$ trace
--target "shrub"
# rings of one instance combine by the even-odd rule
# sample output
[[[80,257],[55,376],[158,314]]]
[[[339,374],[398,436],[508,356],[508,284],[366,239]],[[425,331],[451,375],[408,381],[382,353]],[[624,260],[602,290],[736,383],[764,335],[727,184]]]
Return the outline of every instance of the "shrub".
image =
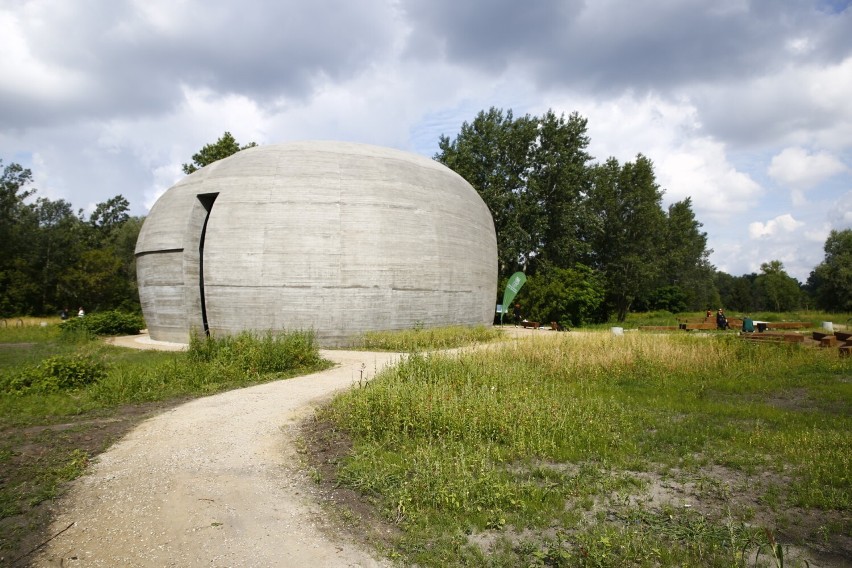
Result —
[[[243,332],[236,336],[206,337],[195,335],[191,338],[188,354],[190,360],[201,363],[210,363],[234,367],[254,375],[290,371],[294,369],[316,365],[321,361],[313,333],[306,332],[295,332],[278,334],[268,333],[262,337],[250,332]]]
[[[74,355],[59,355],[45,359],[37,365],[24,368],[16,373],[4,376],[0,381],[0,388],[5,392],[23,394],[31,392],[42,393],[52,393],[80,388],[97,382],[106,377],[106,367],[104,363],[88,355],[78,354]]]
[[[555,321],[564,327],[580,326],[594,320],[594,316],[604,299],[604,286],[599,274],[590,268],[577,263],[574,268],[547,268],[534,276],[528,278],[525,291],[528,310],[527,317],[536,321],[545,322]]]
[[[115,311],[108,311],[104,312],[97,312],[81,317],[69,319],[60,325],[64,335],[73,336],[87,332],[98,336],[119,335],[131,335],[138,334],[145,326],[143,318],[137,314]]]

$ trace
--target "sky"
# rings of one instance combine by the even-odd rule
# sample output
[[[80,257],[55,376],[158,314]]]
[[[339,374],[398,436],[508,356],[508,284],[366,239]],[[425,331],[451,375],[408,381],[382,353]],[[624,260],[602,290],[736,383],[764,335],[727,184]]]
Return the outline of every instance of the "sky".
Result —
[[[38,196],[65,200],[86,211],[119,193],[129,200],[133,215],[144,215],[163,192],[182,178],[181,163],[229,130],[240,143],[270,144],[300,140],[334,140],[370,143],[434,157],[441,134],[454,139],[463,123],[492,107],[513,111],[514,115],[577,112],[588,120],[589,150],[597,162],[613,156],[623,163],[642,153],[653,161],[666,206],[689,196],[708,239],[713,266],[734,276],[759,271],[761,263],[780,259],[788,273],[803,282],[824,256],[823,246],[830,231],[852,228],[852,8],[847,0],[357,0],[0,0],[0,159],[32,169]]]

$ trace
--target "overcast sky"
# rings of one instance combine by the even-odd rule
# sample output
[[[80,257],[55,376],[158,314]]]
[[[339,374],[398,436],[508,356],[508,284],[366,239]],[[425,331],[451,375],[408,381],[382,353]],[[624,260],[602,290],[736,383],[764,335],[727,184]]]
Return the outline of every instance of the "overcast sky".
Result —
[[[454,138],[462,124],[489,107],[512,109],[515,115],[578,112],[588,119],[592,155],[600,162],[613,155],[624,163],[641,152],[653,160],[666,205],[691,195],[695,212],[707,232],[714,266],[735,275],[759,271],[760,263],[777,259],[802,282],[824,257],[823,244],[830,230],[852,228],[852,11],[849,0],[354,0],[242,0],[0,0],[0,159],[33,169],[39,196],[64,199],[85,210],[120,193],[130,201],[133,214],[145,214],[159,195],[182,177],[181,163],[229,130],[240,143],[324,139],[372,143],[433,156],[441,133]]]

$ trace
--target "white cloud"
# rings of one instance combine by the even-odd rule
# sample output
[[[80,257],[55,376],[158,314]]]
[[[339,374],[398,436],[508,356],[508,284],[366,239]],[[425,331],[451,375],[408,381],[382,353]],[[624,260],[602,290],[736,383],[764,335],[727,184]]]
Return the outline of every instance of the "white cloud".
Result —
[[[785,233],[792,233],[805,224],[796,220],[789,214],[784,214],[766,222],[767,223],[755,222],[749,224],[749,234],[752,239],[756,239],[779,235]]]
[[[795,190],[805,190],[810,189],[827,179],[839,173],[848,170],[842,161],[827,152],[810,153],[801,147],[791,147],[784,150],[772,158],[768,170],[770,177],[782,184]]]

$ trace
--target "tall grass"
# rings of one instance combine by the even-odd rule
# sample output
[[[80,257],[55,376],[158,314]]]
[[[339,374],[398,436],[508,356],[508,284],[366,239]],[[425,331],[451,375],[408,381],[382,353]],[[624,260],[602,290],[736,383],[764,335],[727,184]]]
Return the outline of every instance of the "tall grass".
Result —
[[[347,430],[353,438],[354,450],[338,471],[342,483],[380,496],[387,517],[400,523],[420,538],[419,546],[403,539],[400,549],[413,561],[435,565],[447,562],[449,557],[421,556],[418,547],[454,547],[444,540],[446,535],[512,525],[516,527],[559,527],[576,531],[583,507],[607,495],[636,492],[646,482],[629,472],[694,471],[709,464],[747,473],[762,469],[791,481],[785,488],[788,505],[849,512],[852,505],[848,472],[852,470],[850,360],[837,358],[837,352],[792,346],[756,345],[725,337],[573,335],[562,334],[451,356],[414,354],[367,386],[336,398],[326,416]],[[719,551],[708,556],[681,540],[674,549],[665,534],[649,545],[676,550],[677,562],[704,563],[718,554],[727,562],[733,541],[715,542]],[[637,537],[621,532],[623,547],[637,546]],[[597,525],[588,534],[596,534],[605,527]]]
[[[452,326],[437,328],[425,328],[418,326],[408,330],[365,332],[359,339],[355,341],[351,347],[358,349],[403,352],[427,350],[456,348],[478,343],[487,343],[502,337],[502,332],[497,328],[481,326],[470,327],[464,326]]]
[[[39,328],[38,337],[28,329],[15,336],[10,332],[4,339],[27,337],[39,340],[30,345],[12,348],[0,348],[0,409],[5,418],[0,423],[20,423],[46,416],[64,416],[134,403],[162,401],[184,396],[203,395],[326,368],[330,363],[322,360],[312,335],[308,333],[257,336],[247,333],[232,337],[193,339],[187,353],[140,352],[107,346],[84,338],[69,343],[64,335],[60,337],[53,328]],[[46,372],[44,362],[52,362],[58,353],[73,361],[82,358],[104,370],[104,375],[90,381],[83,378],[78,382],[86,386],[56,393],[34,388],[19,388],[27,376]]]

